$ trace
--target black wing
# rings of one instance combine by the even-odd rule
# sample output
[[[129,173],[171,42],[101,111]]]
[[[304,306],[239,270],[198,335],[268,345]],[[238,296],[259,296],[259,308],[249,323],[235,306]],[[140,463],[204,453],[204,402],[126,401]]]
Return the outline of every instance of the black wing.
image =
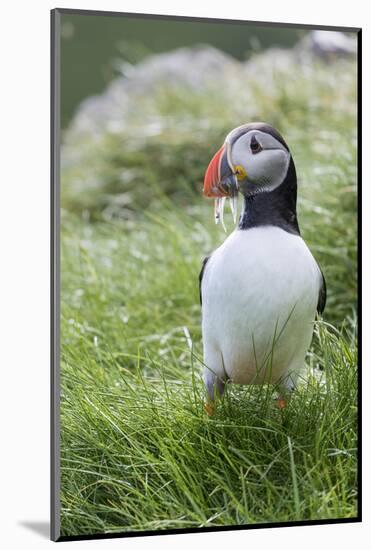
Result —
[[[207,256],[203,261],[201,270],[199,276],[199,291],[200,303],[202,306],[202,290],[201,292],[202,281],[206,265],[210,257],[211,256]]]
[[[325,308],[327,295],[326,282],[324,275],[320,267],[318,266],[320,270],[322,278],[322,283],[319,292],[317,306],[317,311],[321,316]]]

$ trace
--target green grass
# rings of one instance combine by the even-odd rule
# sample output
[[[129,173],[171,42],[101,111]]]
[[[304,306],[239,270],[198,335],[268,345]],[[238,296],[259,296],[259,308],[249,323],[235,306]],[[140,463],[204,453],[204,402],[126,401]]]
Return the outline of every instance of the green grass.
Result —
[[[232,83],[219,93],[183,94],[179,91],[162,91],[140,99],[142,128],[156,114],[164,129],[153,139],[142,136],[136,111],[121,135],[86,136],[73,133],[66,135],[62,179],[62,238],[61,401],[62,535],[245,524],[350,517],[357,515],[357,370],[356,277],[356,159],[353,64],[343,61],[264,76],[275,86],[264,87],[260,71],[254,81],[254,105],[247,104],[245,115],[238,100],[211,125],[213,111],[226,94],[244,99],[247,92]],[[230,386],[213,419],[203,412],[202,353],[197,279],[202,258],[226,237],[220,227],[213,224],[212,205],[198,195],[203,170],[226,130],[254,117],[276,123],[291,146],[300,181],[298,211],[303,236],[323,268],[328,283],[328,302],[323,321],[318,321],[300,386],[284,413],[274,407],[274,387]],[[232,218],[226,220],[230,231]],[[128,146],[129,133],[134,141]]]
[[[330,518],[354,517],[357,480],[356,457],[356,385],[355,350],[344,337],[322,325],[317,329],[324,344],[319,355],[313,354],[310,360],[324,366],[322,380],[312,371],[283,414],[274,408],[270,388],[230,388],[215,417],[208,419],[203,412],[203,396],[194,368],[185,370],[158,360],[152,364],[153,375],[144,377],[141,367],[141,353],[132,356],[138,367],[132,370],[125,368],[116,356],[107,361],[107,354],[87,348],[83,368],[77,373],[72,364],[65,368],[65,384],[68,390],[63,409],[63,478],[63,533],[68,534],[179,528]],[[93,376],[97,361],[101,366],[102,374]]]
[[[355,324],[350,316],[341,331],[323,322],[318,324],[301,385],[283,416],[274,406],[272,387],[230,387],[215,417],[210,420],[203,411],[204,394],[200,374],[202,363],[197,278],[201,249],[208,246],[211,233],[184,213],[167,212],[165,220],[148,215],[128,228],[125,222],[77,225],[74,220],[65,220],[62,289],[62,352],[62,533],[70,534],[174,528],[346,517],[355,517],[357,485],[356,457],[357,373]],[[184,327],[188,328],[192,341],[191,352]],[[199,235],[197,239],[188,238],[193,231]]]

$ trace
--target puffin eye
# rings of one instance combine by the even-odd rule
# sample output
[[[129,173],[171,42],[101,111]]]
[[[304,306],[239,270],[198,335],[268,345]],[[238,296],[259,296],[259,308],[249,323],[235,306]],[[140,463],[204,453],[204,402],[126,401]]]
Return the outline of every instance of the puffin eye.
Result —
[[[261,145],[260,145],[255,136],[252,136],[252,138],[250,144],[251,151],[254,155],[255,154],[261,151],[262,149]]]

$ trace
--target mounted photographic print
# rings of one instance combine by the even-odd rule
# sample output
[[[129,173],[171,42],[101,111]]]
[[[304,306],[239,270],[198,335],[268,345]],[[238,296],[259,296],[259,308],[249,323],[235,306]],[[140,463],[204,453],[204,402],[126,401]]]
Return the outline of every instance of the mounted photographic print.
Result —
[[[56,9],[52,16],[52,540],[70,540],[360,521],[359,398],[360,385],[358,303],[360,186],[358,177],[360,128],[358,124],[360,29]]]

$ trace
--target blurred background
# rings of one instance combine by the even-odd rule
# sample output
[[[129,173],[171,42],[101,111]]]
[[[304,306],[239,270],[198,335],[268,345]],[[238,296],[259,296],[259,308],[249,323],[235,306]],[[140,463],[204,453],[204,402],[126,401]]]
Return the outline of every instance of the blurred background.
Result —
[[[62,83],[62,126],[66,127],[79,103],[89,95],[102,92],[108,82],[120,73],[123,61],[132,64],[136,64],[149,54],[162,52],[183,46],[192,46],[198,43],[210,44],[240,60],[246,60],[254,51],[277,45],[288,47],[293,46],[306,31],[295,28],[289,28],[262,26],[248,27],[244,24],[232,24],[200,22],[193,22],[161,19],[155,20],[131,17],[125,18],[100,15],[63,15],[61,33],[63,54],[61,59]]]
[[[65,228],[72,223],[83,229],[101,231],[103,222],[110,222],[111,232],[121,224],[124,232],[132,231],[132,225],[149,223],[148,216],[158,214],[169,221],[175,213],[180,232],[180,216],[185,216],[184,223],[200,223],[203,229],[190,234],[183,230],[183,236],[197,247],[197,255],[187,260],[195,262],[192,274],[193,294],[195,298],[198,261],[225,237],[224,233],[213,226],[212,205],[201,196],[203,173],[210,159],[231,129],[248,121],[263,120],[277,127],[291,147],[297,170],[299,186],[299,218],[304,236],[323,262],[325,272],[334,273],[329,289],[328,310],[332,320],[342,320],[345,312],[350,313],[355,304],[356,188],[356,34],[242,23],[227,23],[88,15],[63,15],[61,24],[62,185],[61,194]]]

